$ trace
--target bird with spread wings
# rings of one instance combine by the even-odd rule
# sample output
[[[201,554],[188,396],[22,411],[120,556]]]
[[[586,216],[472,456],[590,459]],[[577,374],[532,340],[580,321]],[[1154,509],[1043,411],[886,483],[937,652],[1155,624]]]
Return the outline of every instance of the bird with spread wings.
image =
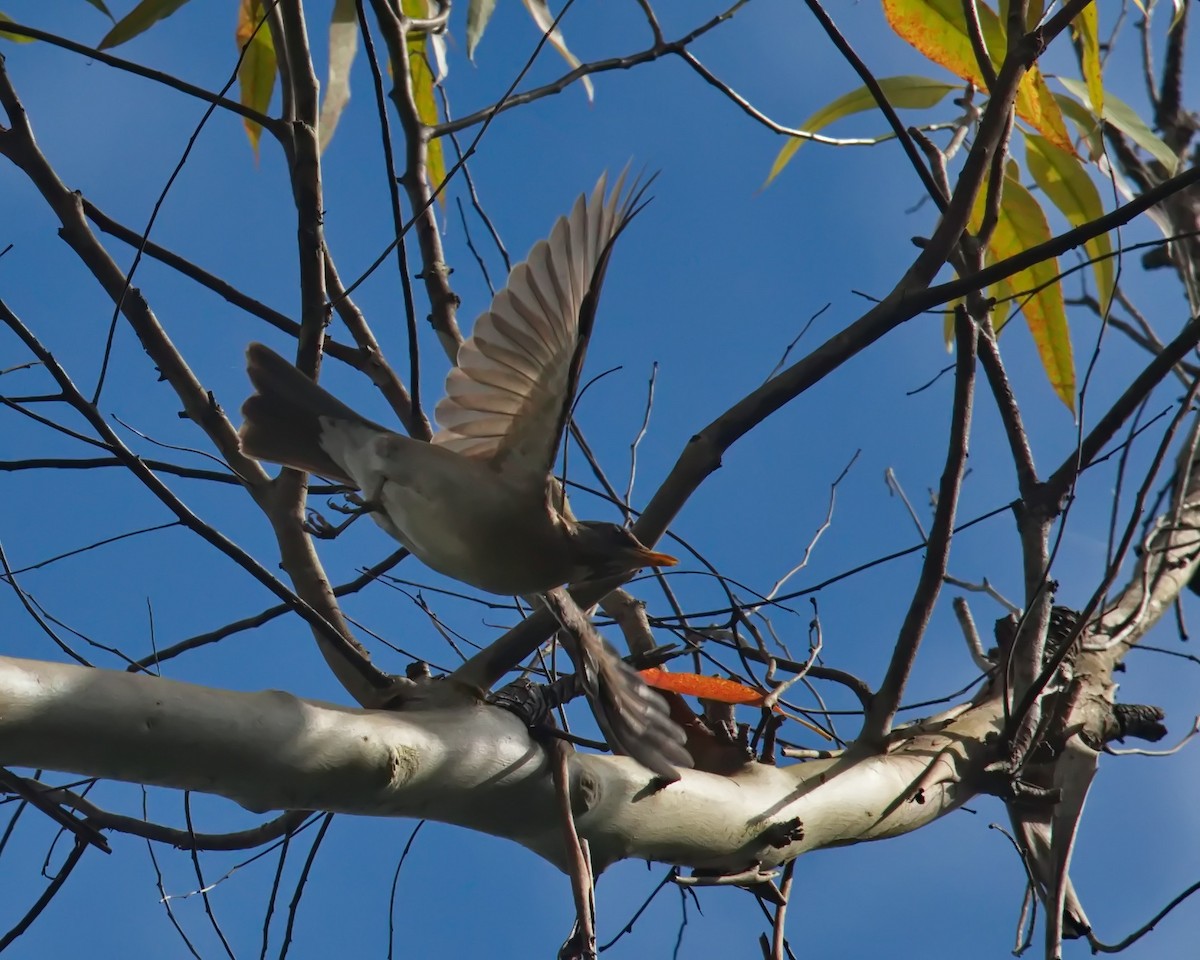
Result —
[[[241,449],[250,456],[314,473],[358,488],[377,523],[431,568],[474,587],[497,594],[541,594],[562,584],[629,573],[644,566],[673,566],[675,558],[646,548],[624,525],[573,518],[551,471],[571,409],[614,241],[642,208],[645,185],[622,192],[624,174],[610,193],[603,175],[590,196],[580,196],[572,208],[511,272],[507,283],[474,326],[446,380],[446,394],[434,411],[440,428],[429,443],[403,436],[367,419],[339,401],[272,350],[257,342],[248,348],[248,373],[256,391],[242,406]],[[581,684],[612,745],[672,780],[675,766],[691,766],[679,731],[667,718],[661,699],[592,631],[575,652]]]

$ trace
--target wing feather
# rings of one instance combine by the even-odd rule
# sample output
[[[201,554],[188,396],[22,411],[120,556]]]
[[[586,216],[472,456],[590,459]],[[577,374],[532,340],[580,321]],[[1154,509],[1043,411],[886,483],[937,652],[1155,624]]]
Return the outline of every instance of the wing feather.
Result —
[[[434,410],[439,428],[432,441],[471,458],[488,460],[513,483],[541,491],[550,470],[573,399],[612,244],[641,207],[646,186],[634,182],[626,193],[623,172],[610,192],[602,175],[590,195],[580,195],[569,213],[556,222],[548,238],[536,242],[526,260],[512,268],[506,287],[496,294],[489,309],[477,318],[471,337],[460,347],[457,364],[446,379],[446,395]]]

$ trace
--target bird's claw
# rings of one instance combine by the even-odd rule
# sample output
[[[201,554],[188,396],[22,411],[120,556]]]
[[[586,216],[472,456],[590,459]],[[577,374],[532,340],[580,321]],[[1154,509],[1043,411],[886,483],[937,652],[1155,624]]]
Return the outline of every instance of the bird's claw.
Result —
[[[346,523],[335,525],[330,523],[316,510],[309,507],[306,511],[306,517],[302,524],[304,531],[314,538],[332,540],[345,528]]]
[[[344,515],[354,518],[380,509],[379,505],[373,501],[366,499],[356,492],[347,492],[342,496],[348,505],[343,505],[331,500],[326,502],[329,508]]]
[[[329,509],[339,513],[347,518],[340,523],[331,523],[319,512],[311,508],[307,510],[303,526],[306,532],[315,538],[331,540],[337,537],[352,523],[361,516],[372,512],[378,509],[378,505],[353,492],[342,495],[349,505],[344,505],[332,500],[327,500],[326,504]]]

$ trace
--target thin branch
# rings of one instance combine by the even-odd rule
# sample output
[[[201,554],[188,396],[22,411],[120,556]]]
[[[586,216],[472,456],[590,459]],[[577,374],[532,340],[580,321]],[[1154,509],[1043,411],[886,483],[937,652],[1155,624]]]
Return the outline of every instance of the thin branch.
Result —
[[[1125,421],[1151,392],[1171,371],[1176,364],[1200,343],[1200,315],[1189,321],[1175,338],[1166,344],[1162,351],[1148,363],[1122,394],[1109,408],[1079,445],[1078,453],[1072,452],[1045,482],[1041,494],[1048,501],[1055,501],[1065,495],[1078,471],[1087,466],[1112,439]]]
[[[33,905],[11,930],[0,939],[0,953],[4,950],[27,930],[43,911],[65,883],[89,845],[87,842],[77,837],[74,847],[55,876]]]
[[[1121,953],[1151,931],[1172,911],[1200,889],[1200,882],[1196,882],[1187,888],[1172,900],[1149,921],[1122,940],[1114,944],[1105,944],[1089,932],[1088,941],[1094,953]]]
[[[114,813],[97,806],[84,797],[65,788],[46,784],[33,780],[25,780],[36,792],[52,803],[69,807],[81,813],[90,822],[103,829],[116,831],[170,845],[178,849],[190,849],[216,851],[229,851],[250,849],[294,832],[310,814],[306,811],[288,811],[253,828],[227,833],[198,833],[192,830],[175,828],[143,819]]]
[[[131,672],[139,672],[195,649],[218,641],[237,633],[256,628],[293,610],[293,605],[285,602],[265,609],[256,614],[228,623],[216,629],[195,635],[163,648],[130,664],[127,669]],[[356,593],[374,581],[408,556],[407,548],[401,548],[371,567],[363,570],[358,577],[332,588],[333,595],[338,598]]]
[[[544,45],[545,39],[537,45],[525,68],[500,100],[489,106],[460,118],[440,124],[429,129],[430,140],[480,124],[487,125],[498,114],[565,90],[582,77],[614,70],[627,70],[640,64],[656,60],[671,53],[683,54],[690,43],[731,18],[749,0],[738,0],[731,7],[675,41],[655,45],[631,55],[604,59],[581,65],[553,82],[518,94],[514,90]],[[776,132],[818,140],[828,140],[805,132],[771,125]],[[566,11],[565,7],[552,26],[557,26],[558,21]],[[468,149],[466,156],[470,156],[475,146],[475,142]]]
[[[284,939],[279,955],[280,960],[284,960],[292,940],[295,922],[298,912],[300,901],[317,854],[334,816],[332,813],[326,813],[322,819],[320,827],[303,865],[300,875],[297,880],[294,894],[289,907]]]
[[[276,329],[298,338],[300,333],[300,325],[289,317],[251,297],[182,256],[156,243],[144,239],[141,235],[110,217],[84,196],[80,196],[84,213],[101,231],[135,247],[140,244],[144,253],[201,285],[240,309],[266,322]],[[324,345],[325,354],[360,369],[363,364],[361,352],[353,347],[327,338]]]
[[[205,913],[209,920],[211,926],[230,960],[236,960],[234,953],[223,932],[213,910],[209,894],[209,887],[205,881],[199,857],[199,850],[195,845],[191,845],[189,852]],[[191,791],[185,790],[183,794],[183,806],[187,832],[194,833],[191,811],[190,800]]]
[[[63,37],[5,19],[4,32],[30,37],[78,54],[84,57],[164,85],[190,96],[231,112],[260,125],[274,136],[279,136],[281,131],[280,122],[240,103],[191,84],[171,74],[151,69],[92,47],[77,43]]]
[[[574,950],[572,956],[595,959],[596,951],[594,878],[586,841],[580,837],[574,818],[570,790],[569,758],[574,749],[561,740],[555,739],[551,744],[552,776],[557,798],[558,812],[562,825],[572,891],[576,912],[576,925],[570,939]]]
[[[805,0],[806,4],[843,58],[854,70],[867,88],[901,145],[910,163],[928,194],[940,211],[946,211],[947,203],[906,126],[901,120],[874,75],[846,40],[818,0]],[[964,170],[962,184],[969,174]],[[998,84],[992,86],[998,88]]]
[[[919,646],[933,611],[946,570],[956,511],[966,464],[974,391],[978,327],[961,305],[956,311],[956,376],[947,454],[925,559],[909,610],[902,625],[885,677],[867,712],[862,736],[869,743],[882,743],[890,729]]]
[[[0,461],[0,472],[11,472],[42,469],[88,469],[114,467],[125,467],[124,463],[117,457],[98,458],[37,458],[9,461]],[[233,474],[188,467],[164,461],[143,458],[142,462],[153,471],[186,478],[242,486],[242,481]],[[332,493],[344,489],[340,486],[320,485],[311,489],[318,493]]]
[[[981,643],[981,639],[966,599],[962,597],[955,597],[952,602],[953,609],[967,644],[968,650],[976,666],[983,672],[988,672],[992,670],[994,665],[988,658]]]
[[[990,89],[995,85],[997,77],[983,34],[976,0],[962,0],[962,4],[966,22],[968,35],[977,66],[983,79],[985,88]]]
[[[979,357],[1007,437],[1018,482],[1018,490],[1023,499],[1031,499],[1038,487],[1039,482],[1027,433],[1024,427],[1019,406],[1004,367],[993,327],[988,320],[981,331],[979,346]]]
[[[106,854],[111,853],[111,849],[96,823],[88,822],[89,818],[81,821],[62,809],[60,800],[47,796],[36,781],[20,777],[7,769],[0,767],[0,790],[11,793],[26,803],[42,812],[61,827],[75,836],[76,841],[95,846]]]
[[[420,439],[429,439],[433,432],[422,410],[420,392],[420,353],[417,324],[407,251],[403,230],[403,216],[400,203],[398,174],[392,148],[391,134],[382,75],[364,8],[364,0],[355,0],[356,13],[373,84],[389,201],[396,238],[397,273],[401,284],[409,355],[410,411],[410,433]],[[412,143],[412,131],[406,128],[406,138]],[[400,69],[409,70],[408,62],[400,65]]]
[[[399,858],[393,875],[389,898],[388,929],[388,960],[393,960],[393,954],[395,941],[394,919],[396,895],[401,870],[408,856],[419,833],[427,821],[422,819],[415,826],[410,833]]]
[[[370,0],[386,44],[390,62],[393,66],[391,98],[404,132],[406,148],[405,168],[399,180],[408,195],[414,218],[406,226],[396,222],[396,237],[388,249],[401,246],[410,226],[415,230],[422,261],[420,274],[430,305],[430,322],[448,358],[453,362],[463,339],[457,324],[458,298],[449,285],[449,268],[445,261],[441,235],[436,222],[435,196],[445,188],[454,170],[448,171],[443,184],[431,184],[429,169],[430,128],[425,125],[416,104],[410,61],[417,54],[410,48],[409,35],[414,26],[407,18],[399,14],[387,0]],[[409,325],[410,359],[414,398],[417,392],[415,325]]]
[[[114,307],[103,349],[96,385],[91,397],[91,404],[98,405],[106,379],[114,338],[126,298],[130,291],[133,280],[144,255],[144,248],[171,189],[186,165],[201,134],[218,107],[215,102],[208,105],[191,133],[179,158],[155,200],[145,227],[141,232],[134,258],[129,268],[124,274],[120,293],[113,298]],[[223,97],[237,81],[240,69],[254,38],[263,27],[266,15],[264,14],[250,35],[240,47],[237,59],[218,96]]]
[[[246,552],[197,516],[125,445],[95,408],[84,399],[69,377],[53,356],[9,308],[0,300],[0,318],[43,363],[54,378],[70,404],[77,410],[122,462],[187,528],[229,557],[294,610],[322,636],[333,644],[372,689],[381,690],[391,686],[391,679],[372,664],[366,654],[348,634],[342,632],[306,601],[294,593]]]
[[[1173,755],[1180,751],[1187,743],[1200,733],[1200,715],[1194,719],[1192,729],[1173,747],[1160,750],[1155,750],[1143,748],[1115,748],[1105,745],[1104,752],[1116,756],[1129,756],[1164,757]]]
[[[150,841],[146,839],[146,848],[156,879],[156,888],[159,894],[159,901],[163,906],[169,921],[191,955],[196,960],[201,960],[200,955],[183,929],[175,915],[171,902],[171,897],[167,894],[154,846]],[[148,792],[144,784],[141,788],[141,803],[143,819],[148,819]]]

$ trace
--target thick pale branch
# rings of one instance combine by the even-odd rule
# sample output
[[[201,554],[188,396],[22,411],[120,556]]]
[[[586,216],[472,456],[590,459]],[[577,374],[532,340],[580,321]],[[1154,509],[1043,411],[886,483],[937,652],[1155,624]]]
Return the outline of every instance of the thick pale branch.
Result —
[[[566,860],[547,755],[513,714],[481,703],[446,681],[431,684],[428,699],[413,701],[401,712],[368,711],[306,701],[278,691],[232,693],[148,676],[0,657],[0,751],[10,764],[219,794],[258,812],[278,808],[329,810],[353,814],[431,818],[512,839],[561,866]],[[844,758],[777,767],[752,763],[730,777],[684,770],[680,781],[655,791],[650,773],[628,758],[576,754],[570,765],[579,836],[588,841],[597,870],[626,856],[736,872],[757,864],[770,868],[812,849],[897,835],[928,824],[970,798],[969,775],[986,761],[985,737],[998,730],[1002,715],[994,697],[954,716],[895,734],[890,754],[851,761]]]

